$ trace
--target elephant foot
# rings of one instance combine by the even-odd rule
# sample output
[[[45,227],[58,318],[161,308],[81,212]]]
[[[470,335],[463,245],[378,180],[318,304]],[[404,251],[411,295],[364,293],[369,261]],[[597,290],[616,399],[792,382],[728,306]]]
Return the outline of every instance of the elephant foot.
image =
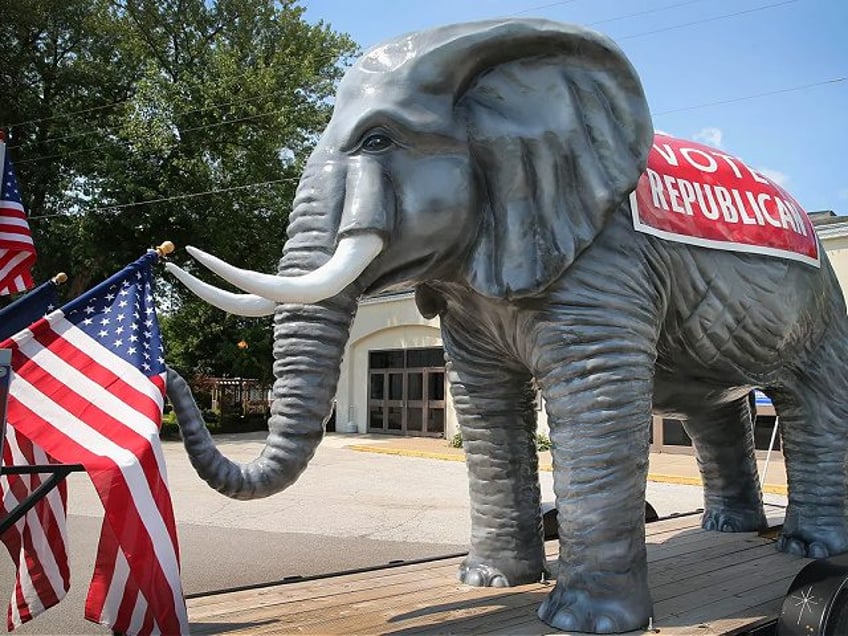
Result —
[[[477,587],[509,587],[522,584],[538,582],[548,575],[544,564],[535,564],[520,560],[510,559],[500,559],[496,565],[469,555],[460,566],[458,573],[458,579],[465,584]]]
[[[751,532],[763,529],[768,524],[762,506],[740,508],[728,506],[724,507],[712,506],[707,508],[703,514],[701,524],[703,529],[712,531],[729,532]]]
[[[777,542],[777,547],[780,551],[799,556],[813,558],[824,558],[848,552],[848,529],[843,521],[812,523],[809,518],[805,519],[803,525],[798,522],[798,516],[794,515],[791,511],[787,511],[787,516]]]
[[[610,598],[606,590],[603,597],[593,595],[584,589],[569,589],[557,582],[556,586],[539,608],[538,617],[548,625],[566,632],[584,632],[602,634],[627,632],[645,629],[649,624],[652,612],[652,603],[646,585],[630,587],[619,590],[619,595]]]

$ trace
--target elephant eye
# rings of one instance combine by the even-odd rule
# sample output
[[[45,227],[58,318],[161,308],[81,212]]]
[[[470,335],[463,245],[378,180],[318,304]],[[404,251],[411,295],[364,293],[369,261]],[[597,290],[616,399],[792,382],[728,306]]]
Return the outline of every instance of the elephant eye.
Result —
[[[364,139],[361,145],[362,149],[367,152],[379,152],[387,149],[393,145],[392,139],[383,134],[372,134]]]

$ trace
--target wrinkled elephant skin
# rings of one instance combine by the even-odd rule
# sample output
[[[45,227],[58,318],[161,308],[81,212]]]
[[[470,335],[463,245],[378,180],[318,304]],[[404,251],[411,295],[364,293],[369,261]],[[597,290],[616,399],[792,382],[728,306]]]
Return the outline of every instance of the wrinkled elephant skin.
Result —
[[[322,437],[358,297],[396,286],[416,285],[416,300],[423,315],[440,317],[451,388],[464,442],[470,479],[472,530],[470,551],[459,577],[471,585],[502,586],[537,581],[545,571],[535,434],[534,385],[541,387],[550,424],[561,549],[556,585],[538,615],[562,630],[603,633],[646,627],[653,611],[647,576],[643,518],[651,412],[682,419],[696,449],[705,487],[704,528],[725,531],[752,531],[765,523],[746,396],[757,386],[770,395],[779,413],[790,491],[780,549],[799,554],[822,557],[848,549],[845,464],[848,439],[848,322],[840,288],[825,256],[819,266],[777,256],[688,245],[635,230],[629,197],[644,170],[654,136],[642,88],[632,67],[612,41],[582,28],[538,20],[506,20],[448,26],[399,38],[365,53],[339,86],[334,115],[308,163],[295,200],[277,280],[210,261],[211,267],[249,292],[244,298],[204,291],[216,303],[253,315],[275,311],[275,387],[268,441],[260,457],[245,465],[233,463],[216,451],[184,382],[172,371],[168,383],[188,451],[200,475],[227,496],[249,499],[277,493],[298,478]],[[346,288],[323,300],[299,300],[297,278],[312,271],[326,289]],[[336,286],[331,279],[336,270],[355,273]]]

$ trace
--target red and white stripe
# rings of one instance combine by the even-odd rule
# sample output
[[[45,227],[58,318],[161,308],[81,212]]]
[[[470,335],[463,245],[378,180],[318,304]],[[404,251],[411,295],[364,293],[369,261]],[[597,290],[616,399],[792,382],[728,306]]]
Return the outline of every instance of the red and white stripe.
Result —
[[[7,629],[11,631],[59,602],[66,594],[70,585],[66,523],[66,485],[63,481],[1,537],[18,569],[7,614]],[[2,462],[6,466],[44,465],[53,462],[43,450],[19,433],[11,426],[7,426]],[[0,491],[3,495],[0,504],[0,517],[4,517],[43,482],[40,475],[4,475],[0,480]]]
[[[31,269],[37,258],[27,219],[23,205],[17,201],[0,198],[0,296],[27,290],[33,286],[34,282],[31,275]],[[0,187],[5,176],[5,144],[0,141]]]
[[[85,617],[127,634],[166,633],[188,633],[188,622],[181,585],[176,527],[167,484],[166,469],[158,434],[164,400],[164,375],[149,377],[101,345],[65,319],[62,311],[56,311],[6,342],[13,349],[8,420],[59,461],[84,464],[103,502],[111,539],[112,556],[104,556],[104,565],[111,559],[116,567],[107,582],[103,570],[96,570],[87,606],[93,613]],[[133,611],[126,611],[128,590],[133,597]],[[127,560],[126,575],[121,572],[120,553]],[[152,620],[135,620],[138,613]]]

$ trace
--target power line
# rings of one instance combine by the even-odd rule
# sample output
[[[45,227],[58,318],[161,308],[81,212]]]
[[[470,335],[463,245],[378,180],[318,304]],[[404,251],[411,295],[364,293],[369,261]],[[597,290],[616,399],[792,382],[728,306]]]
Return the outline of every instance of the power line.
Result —
[[[739,16],[778,7],[797,2],[799,0],[784,0],[779,2],[681,24],[616,38],[618,40],[631,39],[668,31]],[[588,26],[669,10],[701,1],[702,0],[689,0],[675,4],[589,23]],[[100,144],[92,147],[56,154],[43,156],[17,161],[18,164],[33,163],[85,153],[109,146],[111,144]],[[185,129],[181,132],[187,132],[208,129],[274,115],[275,111],[261,114]],[[179,114],[186,114],[256,100],[262,96],[240,100],[234,100],[221,104],[191,109]],[[514,14],[515,15],[569,3],[575,0],[565,0],[530,8]],[[112,104],[79,112],[86,112],[116,105]],[[752,97],[742,97],[725,102],[743,101]],[[79,133],[75,135],[70,135],[61,139],[71,138],[75,136],[82,136],[86,133]],[[706,105],[696,105],[685,109],[701,108]],[[326,56],[326,61],[338,56]],[[273,91],[264,96],[270,96],[279,91]],[[801,90],[799,88],[792,88],[785,91]],[[69,113],[68,116],[78,113]],[[58,115],[53,118],[62,116]]]
[[[53,116],[29,120],[6,125],[7,128],[33,123],[38,123],[114,107],[132,101],[132,97],[113,103],[66,113],[60,113]],[[690,0],[648,10],[587,23],[587,27],[653,13],[657,13],[702,1],[704,0]],[[284,89],[279,89],[265,94],[250,98],[240,99],[182,111],[176,114],[178,116],[215,109],[237,104],[245,103],[272,96]],[[561,0],[561,1],[533,7],[516,12],[510,15],[520,15],[539,10],[571,3],[576,0]],[[59,137],[45,139],[42,143],[61,141],[86,136],[96,131],[83,132]],[[321,64],[340,57],[333,55],[315,58]],[[797,1],[798,0],[788,0],[785,2],[754,9],[752,11]],[[695,22],[668,28],[673,29],[700,23]],[[726,16],[720,16],[703,21],[710,21],[737,14],[730,14]],[[22,144],[8,146],[10,150],[21,146]],[[630,38],[639,37],[646,34],[636,34],[638,35],[625,36]],[[256,69],[252,69],[241,75],[245,76]]]
[[[235,123],[272,116],[281,114],[279,110],[269,112],[228,120],[211,124],[182,129],[179,133],[191,132],[199,130],[207,129]]]
[[[757,98],[767,96],[779,94],[804,90],[820,86],[839,83],[848,80],[848,76],[843,76],[822,81],[788,88],[758,93],[741,97],[715,101],[689,106],[655,112],[654,115],[662,115],[693,110],[718,105],[728,104]]]
[[[46,121],[50,121],[74,115],[84,114],[96,111],[115,107],[119,105],[130,101],[133,98],[130,97],[108,104],[92,107],[69,113],[60,113],[56,115],[7,124],[4,128],[18,127],[28,124],[39,123]]]
[[[838,77],[813,83],[769,91],[712,102],[708,102],[661,111],[654,111],[653,115],[661,115],[703,108],[711,106],[740,102],[771,95],[805,90],[829,84],[834,84],[846,81],[847,77]],[[108,146],[111,144],[99,144],[97,146],[50,155],[15,161],[16,165],[39,162],[59,158],[63,158],[100,149]],[[179,132],[190,132],[207,129],[280,114],[276,111],[269,112],[186,129]],[[798,0],[788,0],[793,2]]]
[[[545,9],[570,3],[576,0],[561,0],[561,1],[533,7],[513,13],[512,15],[521,15],[539,10]]]
[[[68,157],[73,155],[86,153],[113,145],[108,143],[102,143],[89,148],[84,148],[57,154],[42,156],[28,159],[18,160],[14,163],[18,165],[30,163],[35,163],[51,159]],[[205,125],[188,128],[178,131],[180,134],[188,132],[194,132],[200,130],[213,128],[222,126],[270,116],[279,114],[279,111],[274,111],[223,121]]]
[[[705,0],[687,0],[687,1],[655,8],[615,17],[605,19],[588,23],[587,26],[595,26],[601,24],[617,21],[629,18],[641,16],[665,11],[684,6],[702,2]]]
[[[618,40],[632,39],[683,28],[743,15],[774,8],[794,3],[799,0],[784,0],[784,1],[727,14],[712,17],[677,25],[666,27],[631,35],[615,38]]]
[[[119,211],[129,208],[166,202],[178,200],[182,200],[215,194],[218,194],[261,186],[270,185],[287,182],[295,182],[299,180],[298,178],[284,178],[236,186],[210,190],[154,199],[145,200],[123,204],[120,204],[89,209],[85,212],[92,213],[111,211]],[[70,216],[70,215],[59,213],[29,216],[27,220],[37,220],[49,218]]]
[[[194,113],[212,110],[237,104],[248,103],[272,96],[285,90],[281,88],[268,93],[249,98],[214,104],[208,106],[200,107],[174,113],[174,116],[179,117]],[[90,130],[66,135],[58,137],[50,137],[41,141],[34,142],[37,144],[44,144],[52,142],[65,141],[71,139],[88,136],[98,132],[98,130]],[[24,146],[27,144],[8,145],[6,149],[10,150]]]
[[[848,75],[808,84],[763,92],[740,97],[703,103],[684,107],[653,112],[655,116],[675,113],[748,100],[772,95],[805,90],[821,86],[848,81]],[[181,200],[214,194],[223,193],[272,184],[297,181],[297,178],[285,178],[232,187],[185,194],[110,206],[105,206],[88,210],[93,213],[97,212],[119,210],[127,208],[166,202],[176,200]],[[35,220],[63,216],[65,214],[50,214],[30,217],[30,220]]]
[[[772,95],[805,90],[821,86],[848,81],[848,76],[843,76],[822,81],[788,88],[758,93],[731,99],[714,101],[690,106],[654,112],[655,116],[687,111],[712,106],[738,102]],[[185,194],[162,198],[90,209],[89,212],[98,212],[116,210],[176,200],[180,200],[245,189],[258,186],[297,181],[297,178],[285,178],[232,187]],[[31,219],[40,219],[61,216],[67,216],[62,214],[52,214],[29,217]]]
[[[115,107],[132,101],[136,97],[133,96],[114,102],[84,109],[40,118],[5,124],[2,128],[20,127],[28,124],[37,123],[59,119]],[[221,107],[251,101],[275,94],[283,89],[279,89],[269,93],[252,98],[240,99],[182,111],[179,115],[188,114],[205,110],[210,110]],[[341,59],[342,54],[337,55],[332,55],[316,56],[315,61],[322,65],[336,59]],[[235,77],[244,77],[257,70],[263,70],[259,68],[253,68]],[[44,141],[63,139],[68,137],[52,138]]]

